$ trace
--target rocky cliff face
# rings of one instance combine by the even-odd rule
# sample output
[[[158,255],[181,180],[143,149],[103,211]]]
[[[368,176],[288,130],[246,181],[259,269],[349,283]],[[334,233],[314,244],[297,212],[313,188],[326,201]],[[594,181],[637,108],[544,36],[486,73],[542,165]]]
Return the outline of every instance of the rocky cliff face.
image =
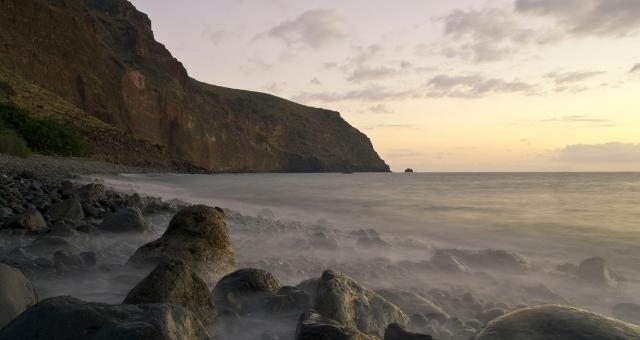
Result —
[[[166,146],[170,152],[183,156],[195,165],[215,171],[388,171],[388,167],[375,152],[368,138],[343,120],[337,112],[308,107],[266,94],[224,88],[199,82],[189,77],[183,65],[172,56],[163,45],[155,41],[149,18],[126,0],[0,0],[0,66],[36,85],[52,92],[84,111],[115,127],[154,144]]]

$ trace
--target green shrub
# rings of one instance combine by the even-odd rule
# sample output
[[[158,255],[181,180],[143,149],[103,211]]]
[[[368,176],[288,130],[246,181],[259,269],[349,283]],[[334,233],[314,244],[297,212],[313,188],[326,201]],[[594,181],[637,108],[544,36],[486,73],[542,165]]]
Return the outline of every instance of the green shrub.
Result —
[[[53,154],[67,156],[84,156],[88,155],[90,150],[88,145],[77,132],[73,131],[54,119],[33,117],[28,114],[26,110],[22,109],[10,104],[0,104],[0,125],[4,125],[8,129],[15,131],[17,135],[25,140],[29,148],[37,152],[47,154]]]
[[[6,130],[0,130],[0,153],[5,154],[21,157],[25,157],[29,155],[30,151],[25,140],[12,131]]]

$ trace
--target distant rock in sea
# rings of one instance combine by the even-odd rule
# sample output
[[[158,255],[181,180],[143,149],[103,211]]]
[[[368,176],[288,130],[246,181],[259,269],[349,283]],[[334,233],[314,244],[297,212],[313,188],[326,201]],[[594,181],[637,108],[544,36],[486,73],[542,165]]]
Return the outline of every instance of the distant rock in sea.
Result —
[[[412,173],[415,171],[411,168],[407,168],[403,171],[406,173]]]

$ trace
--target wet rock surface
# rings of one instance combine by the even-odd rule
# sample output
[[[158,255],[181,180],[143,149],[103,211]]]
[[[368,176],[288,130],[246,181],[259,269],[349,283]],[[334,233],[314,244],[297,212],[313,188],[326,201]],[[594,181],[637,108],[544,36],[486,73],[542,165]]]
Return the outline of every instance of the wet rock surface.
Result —
[[[17,269],[0,263],[0,311],[0,329],[3,327],[28,308],[37,302],[35,290],[31,282]]]

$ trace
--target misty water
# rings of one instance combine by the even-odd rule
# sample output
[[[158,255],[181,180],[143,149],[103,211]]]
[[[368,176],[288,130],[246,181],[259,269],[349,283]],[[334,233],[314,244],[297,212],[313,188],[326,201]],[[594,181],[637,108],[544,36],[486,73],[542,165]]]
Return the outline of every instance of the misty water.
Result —
[[[142,174],[93,177],[87,179],[100,181],[115,189],[226,208],[226,219],[237,256],[238,267],[256,267],[272,272],[284,284],[295,285],[304,280],[317,277],[326,269],[344,272],[371,289],[390,288],[408,290],[427,295],[430,290],[442,289],[457,297],[469,292],[482,301],[513,306],[553,303],[568,304],[611,315],[611,307],[622,302],[640,303],[640,174],[632,173],[477,173],[443,174],[421,173],[381,173],[377,174],[230,174],[212,175]],[[35,283],[43,296],[69,294],[93,301],[119,303],[127,293],[145,274],[118,271],[110,276],[76,278],[72,281]],[[154,225],[155,235],[139,240],[128,238],[98,240],[102,263],[123,264],[136,247],[163,232],[172,216],[157,215],[147,217]],[[604,258],[620,284],[614,288],[589,282],[558,267],[567,264],[579,265],[581,261],[595,256]],[[470,273],[463,273],[433,270],[428,261],[438,249],[452,249],[469,253],[460,255],[462,262],[469,261]],[[524,262],[517,268],[497,260],[474,258],[473,252],[485,249],[503,250],[519,255]]]

